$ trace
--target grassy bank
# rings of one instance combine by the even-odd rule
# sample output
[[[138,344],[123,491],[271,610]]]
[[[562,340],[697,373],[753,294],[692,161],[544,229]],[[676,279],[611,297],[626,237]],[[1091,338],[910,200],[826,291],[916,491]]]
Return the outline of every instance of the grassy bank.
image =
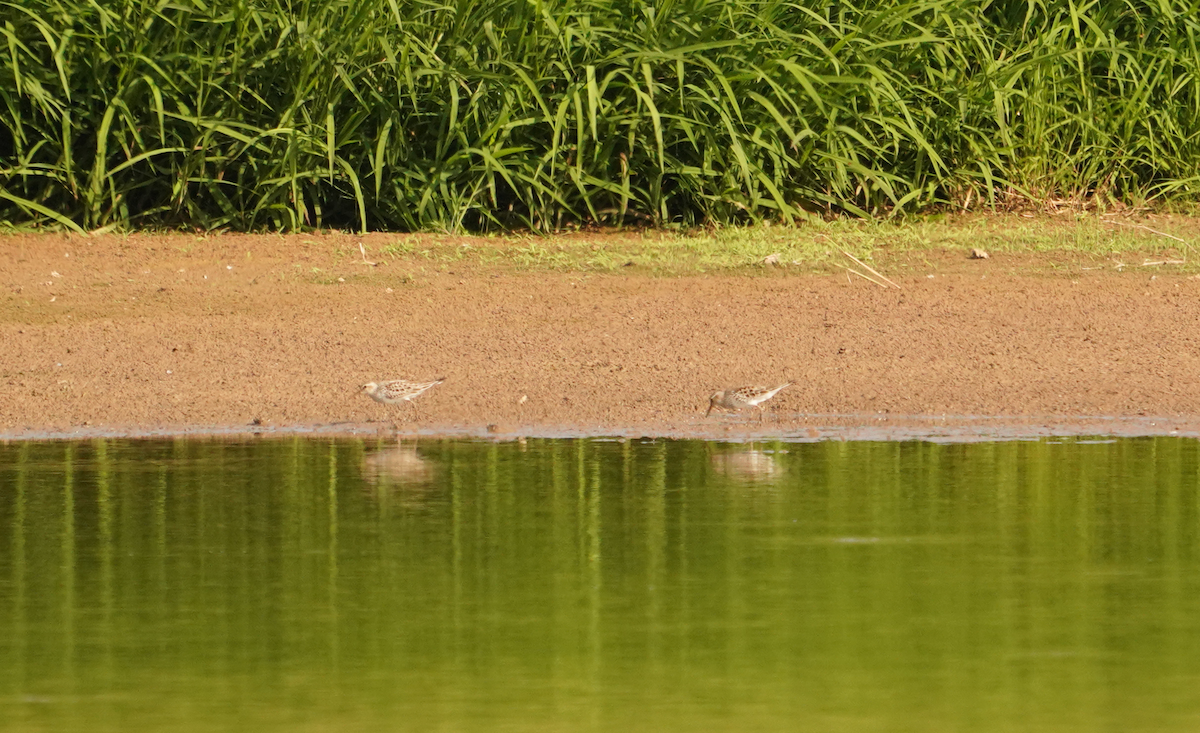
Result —
[[[994,271],[971,259],[972,250],[981,250],[995,258],[989,266],[1041,273],[1111,270],[1120,273],[1195,273],[1200,266],[1200,218],[1170,215],[1144,217],[1050,216],[981,213],[907,218],[903,221],[842,220],[792,227],[767,224],[675,232],[660,229],[569,232],[560,235],[496,234],[478,236],[321,231],[285,236],[286,248],[296,250],[290,274],[301,280],[332,285],[381,274],[418,282],[437,274],[565,273],[688,276],[710,273],[764,275],[822,272],[850,276],[846,267],[862,273],[873,264],[885,275],[902,274],[907,267],[933,267],[929,272],[951,269],[984,273]],[[217,253],[222,262],[250,258],[264,239],[252,235],[162,234],[148,233],[129,236],[125,240],[132,249],[171,247],[188,257],[198,252]],[[77,238],[82,247],[107,238]],[[26,239],[33,248],[48,237]]]
[[[898,0],[870,4],[685,0],[643,4],[613,0],[463,0],[455,5],[411,0],[116,1],[22,0],[0,3],[0,25],[7,51],[0,56],[0,221],[18,224],[40,221],[78,229],[149,226],[283,230],[314,226],[400,230],[528,228],[547,231],[578,222],[671,225],[795,220],[833,213],[877,215],[949,205],[968,209],[1016,200],[1085,199],[1101,205],[1194,197],[1200,178],[1200,4],[1183,0],[1113,3]]]

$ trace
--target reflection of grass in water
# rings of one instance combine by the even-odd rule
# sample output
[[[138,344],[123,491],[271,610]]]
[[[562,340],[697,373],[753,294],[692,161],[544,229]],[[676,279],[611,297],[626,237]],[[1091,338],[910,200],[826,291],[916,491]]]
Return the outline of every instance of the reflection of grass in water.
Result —
[[[11,525],[8,532],[11,538],[12,602],[12,609],[17,610],[26,608],[28,595],[28,572],[26,544],[27,522],[27,486],[31,448],[32,442],[22,442],[17,454],[15,464],[16,475],[12,493],[13,500]],[[14,651],[23,649],[29,625],[24,613],[14,613],[12,617],[11,636],[20,645],[14,647]],[[21,664],[13,669],[14,673],[23,675],[25,665]]]
[[[479,695],[503,702],[485,711],[503,727],[520,726],[549,689],[555,696],[544,730],[571,727],[559,711],[595,708],[669,731],[681,714],[697,730],[712,706],[659,711],[650,701],[755,689],[755,709],[736,722],[783,728],[797,708],[843,714],[841,730],[881,729],[886,721],[936,715],[971,723],[978,700],[1023,698],[1055,684],[1036,704],[1058,711],[1056,694],[1075,701],[1123,686],[1138,705],[1122,706],[1113,718],[1162,712],[1195,676],[1196,540],[1197,441],[1159,438],[1100,444],[1040,442],[958,444],[906,443],[719,444],[684,441],[529,440],[527,445],[431,440],[399,448],[352,440],[142,441],[96,443],[0,445],[0,479],[17,478],[0,496],[0,580],[0,610],[14,674],[0,674],[0,697],[43,693],[57,680],[81,702],[40,709],[47,728],[69,729],[90,715],[113,725],[123,709],[106,702],[125,695],[157,723],[193,715],[197,727],[226,727],[248,693],[270,714],[282,709],[325,726],[374,727],[396,717],[461,727],[482,709],[477,703],[456,707],[439,695],[465,679]],[[415,458],[436,469],[420,511],[364,490],[359,471],[372,463],[402,466],[407,478]],[[719,472],[758,466],[775,464],[770,492],[730,485]],[[1006,659],[1083,659],[1010,669]],[[108,484],[106,509],[98,504],[101,476]],[[872,689],[904,703],[881,705]],[[953,697],[937,681],[956,679]],[[109,584],[99,581],[106,554]]]

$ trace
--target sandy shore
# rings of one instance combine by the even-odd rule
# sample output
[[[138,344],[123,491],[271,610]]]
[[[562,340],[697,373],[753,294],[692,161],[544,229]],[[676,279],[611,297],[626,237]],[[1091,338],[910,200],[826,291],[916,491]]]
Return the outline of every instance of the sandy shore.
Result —
[[[347,254],[360,238],[345,236],[107,236],[11,235],[0,238],[0,437],[304,430],[359,432],[397,425],[402,432],[472,434],[777,435],[850,437],[884,422],[936,435],[937,424],[1027,425],[1027,435],[1057,424],[1059,433],[1194,434],[1200,421],[1200,279],[1161,270],[1086,269],[1034,255],[968,260],[959,253],[926,253],[877,262],[901,289],[884,289],[843,274],[788,271],[665,277],[644,273],[525,272],[483,265],[389,260],[372,267]],[[763,423],[755,416],[703,417],[709,393],[727,385],[794,382],[773,401]],[[403,409],[376,404],[356,390],[366,380],[442,378],[448,380]]]

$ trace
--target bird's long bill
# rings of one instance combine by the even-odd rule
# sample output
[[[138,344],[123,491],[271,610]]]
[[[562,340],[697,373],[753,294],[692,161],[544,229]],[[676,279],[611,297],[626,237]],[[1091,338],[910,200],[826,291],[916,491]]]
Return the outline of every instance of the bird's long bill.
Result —
[[[704,417],[708,417],[711,413],[715,406],[715,401],[710,398],[710,403]]]

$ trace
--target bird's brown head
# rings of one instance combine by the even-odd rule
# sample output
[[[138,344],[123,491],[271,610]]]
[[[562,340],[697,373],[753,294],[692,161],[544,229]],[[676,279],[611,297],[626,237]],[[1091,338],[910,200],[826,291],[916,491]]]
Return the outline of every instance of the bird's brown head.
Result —
[[[374,393],[377,387],[377,384],[373,382],[368,382],[360,387],[359,391],[365,393],[370,394]]]

